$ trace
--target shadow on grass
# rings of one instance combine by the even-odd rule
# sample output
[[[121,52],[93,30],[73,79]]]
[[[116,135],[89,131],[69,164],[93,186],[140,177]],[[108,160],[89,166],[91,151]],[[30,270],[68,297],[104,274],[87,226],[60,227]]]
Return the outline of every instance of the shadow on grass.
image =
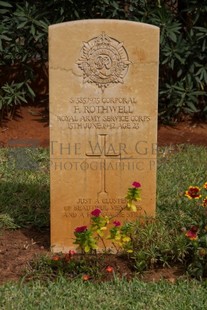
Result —
[[[49,207],[50,203],[49,194],[49,186],[46,182],[42,182],[38,183],[38,180],[30,178],[31,182],[28,180],[25,182],[18,181],[18,178],[13,181],[15,182],[10,182],[2,180],[0,184],[0,214],[7,214],[13,221],[17,225],[21,227],[25,227],[32,226],[38,228],[49,227],[49,223],[50,219],[49,214]]]

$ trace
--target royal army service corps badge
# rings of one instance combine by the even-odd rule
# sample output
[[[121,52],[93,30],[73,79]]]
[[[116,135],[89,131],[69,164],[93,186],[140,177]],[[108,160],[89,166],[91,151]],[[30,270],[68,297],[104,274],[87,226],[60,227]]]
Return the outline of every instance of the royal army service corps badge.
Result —
[[[123,80],[127,73],[130,62],[126,51],[122,43],[108,36],[104,32],[101,35],[92,39],[87,42],[84,42],[81,52],[81,56],[77,63],[79,67],[83,72],[83,83],[93,83],[97,85],[102,91],[111,84],[119,83],[123,83]]]

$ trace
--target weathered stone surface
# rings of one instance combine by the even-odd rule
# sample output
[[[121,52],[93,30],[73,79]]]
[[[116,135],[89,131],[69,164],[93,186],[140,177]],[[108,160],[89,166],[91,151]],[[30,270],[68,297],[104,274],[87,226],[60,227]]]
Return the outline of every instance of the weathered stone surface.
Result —
[[[157,108],[158,86],[159,28],[145,24],[133,22],[113,20],[84,20],[54,25],[49,27],[50,101],[51,179],[51,245],[55,251],[65,251],[76,248],[73,244],[73,232],[76,226],[88,225],[91,211],[96,208],[100,208],[104,214],[113,215],[119,207],[124,205],[126,193],[133,181],[139,181],[142,185],[142,201],[138,204],[139,214],[155,215],[156,177]],[[121,222],[133,220],[138,216],[132,212],[126,212],[118,218]]]

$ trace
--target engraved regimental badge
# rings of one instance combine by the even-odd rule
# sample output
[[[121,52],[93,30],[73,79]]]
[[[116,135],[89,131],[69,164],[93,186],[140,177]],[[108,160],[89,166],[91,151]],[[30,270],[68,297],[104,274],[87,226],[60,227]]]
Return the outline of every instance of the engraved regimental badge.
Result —
[[[79,67],[83,72],[83,83],[93,83],[97,85],[102,91],[111,84],[119,83],[123,83],[123,79],[127,73],[130,62],[126,51],[122,43],[108,36],[104,32],[101,35],[92,39],[87,42],[84,42],[81,52],[81,56],[77,63]]]

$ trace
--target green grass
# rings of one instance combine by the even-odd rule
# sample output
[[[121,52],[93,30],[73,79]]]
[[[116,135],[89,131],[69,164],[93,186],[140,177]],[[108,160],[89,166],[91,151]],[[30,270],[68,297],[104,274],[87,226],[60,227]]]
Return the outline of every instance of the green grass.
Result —
[[[184,197],[184,193],[190,185],[194,185],[200,186],[207,181],[207,147],[188,145],[179,145],[175,152],[166,152],[166,155],[160,154],[158,158],[157,185],[157,213],[173,227],[181,225],[185,225],[185,220],[189,222],[189,219],[181,219],[182,207],[183,205],[188,203]]]
[[[157,283],[145,283],[136,279],[129,282],[122,280],[115,280],[111,282],[96,284],[85,282],[79,279],[71,282],[63,278],[59,278],[54,282],[47,282],[43,284],[40,282],[32,282],[26,285],[21,283],[17,284],[8,284],[0,287],[0,309],[9,310],[20,310],[24,309],[31,310],[44,309],[61,310],[66,309],[87,310],[85,309],[98,310],[110,309],[117,310],[131,310],[135,309],[144,310],[151,310],[155,309],[164,310],[174,310],[207,309],[206,285],[193,281],[179,281],[175,284],[171,284],[165,281],[161,281]]]
[[[180,198],[183,194],[184,190],[188,188],[190,184],[191,185],[198,185],[202,184],[206,181],[207,177],[207,148],[200,146],[184,145],[180,145],[175,152],[167,153],[164,157],[162,153],[158,156],[157,193],[157,204],[158,210],[165,210],[171,208],[180,201]]]
[[[0,151],[0,214],[3,214],[10,218],[10,222],[14,222],[16,225],[21,226],[33,225],[39,227],[49,226],[49,157],[48,150],[44,149],[2,149]],[[4,220],[0,218],[0,223]]]
[[[22,282],[5,284],[0,287],[0,309],[52,309],[56,310],[63,309],[148,309],[182,310],[197,309],[207,309],[206,282],[179,280],[173,285],[164,280],[157,283],[145,283],[135,278],[130,282],[115,279],[111,282],[96,284],[88,282],[84,282],[80,279],[68,280],[64,278],[58,278],[54,281],[32,281],[28,283]],[[181,233],[180,228],[196,220],[196,214],[186,215],[183,206],[187,205],[187,201],[183,196],[185,190],[191,185],[201,185],[207,181],[207,148],[203,147],[182,145],[171,153],[169,148],[160,149],[158,158],[157,213],[158,222],[153,223],[144,230],[137,226],[139,246],[137,250],[135,261],[138,266],[141,260],[145,261],[159,258],[161,262],[165,263],[178,259],[182,260],[182,256],[185,256],[186,244]],[[13,153],[8,149],[0,149],[0,228],[4,226],[10,228],[32,225],[39,227],[49,226],[49,158],[48,151],[43,149],[25,149],[23,155],[20,150],[20,158],[24,158],[23,162],[18,161],[18,151]],[[32,170],[28,168],[37,163],[39,165]]]

